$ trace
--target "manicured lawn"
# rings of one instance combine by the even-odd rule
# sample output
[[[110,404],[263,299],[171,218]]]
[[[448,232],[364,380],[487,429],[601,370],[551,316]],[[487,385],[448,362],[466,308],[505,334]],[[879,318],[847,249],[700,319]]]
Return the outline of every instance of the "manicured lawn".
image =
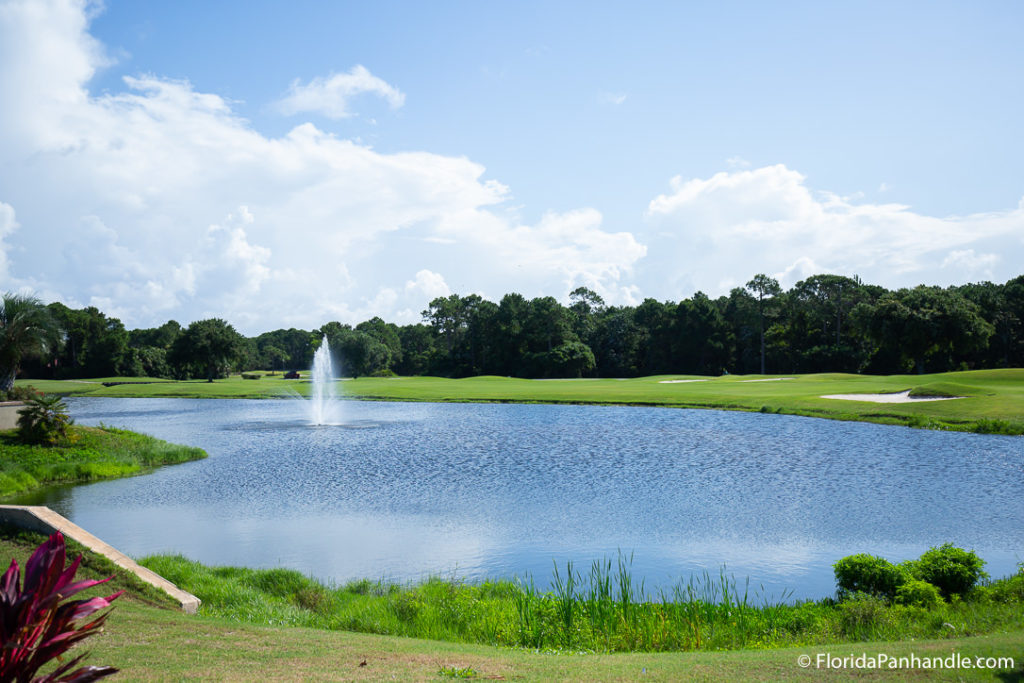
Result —
[[[445,402],[533,402],[586,404],[623,404],[755,411],[906,425],[916,427],[1024,435],[1024,369],[1001,369],[921,375],[881,376],[830,374],[779,376],[725,376],[721,377],[661,376],[626,379],[530,380],[488,376],[458,379],[428,377],[366,378],[339,381],[340,393],[348,398]],[[31,384],[43,392],[82,396],[216,398],[265,398],[290,395],[309,395],[309,379],[283,380],[280,374],[247,381],[238,376],[216,381],[161,382],[104,387],[100,382],[19,380],[19,384]],[[856,393],[890,393],[910,390],[916,395],[953,395],[965,397],[955,400],[902,404],[889,404],[823,399],[822,395]],[[133,381],[133,378],[107,378],[102,381]]]

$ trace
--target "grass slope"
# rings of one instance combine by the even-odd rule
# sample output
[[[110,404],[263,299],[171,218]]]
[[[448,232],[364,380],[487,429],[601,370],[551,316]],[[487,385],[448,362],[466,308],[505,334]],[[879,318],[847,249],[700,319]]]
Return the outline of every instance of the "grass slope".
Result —
[[[146,435],[110,427],[97,428],[72,425],[68,439],[53,446],[31,445],[20,443],[14,430],[0,432],[0,500],[49,485],[75,483],[135,475],[158,465],[175,464],[207,457],[206,452],[199,448],[174,444]]]
[[[539,653],[535,651],[293,627],[256,626],[222,618],[186,615],[168,607],[156,597],[147,594],[148,588],[86,552],[80,578],[115,575],[115,580],[84,595],[105,594],[124,588],[129,593],[117,601],[103,634],[85,641],[83,648],[92,652],[85,663],[120,667],[117,681],[215,680],[236,681],[267,680],[325,681],[367,680],[439,681],[452,677],[441,672],[473,671],[473,678],[534,681],[617,681],[642,679],[656,681],[719,680],[752,681],[819,680],[826,671],[798,666],[798,656],[807,654],[813,660],[824,651],[835,657],[885,654],[889,656],[945,657],[955,653],[976,657],[1016,657],[1015,668],[929,671],[828,672],[845,679],[853,675],[875,680],[909,679],[1002,681],[1024,679],[1024,630],[1005,630],[985,636],[805,647],[763,651],[676,653],[637,653],[576,655]],[[0,558],[15,557],[22,565],[42,537],[0,528]]]
[[[977,587],[966,596],[927,609],[891,604],[870,596],[851,599],[839,604],[829,599],[791,604],[759,599],[724,574],[693,577],[653,596],[639,593],[627,560],[594,564],[588,573],[564,567],[555,577],[553,590],[543,593],[513,581],[466,582],[436,578],[412,586],[356,581],[340,587],[327,587],[296,571],[278,568],[261,570],[231,567],[208,567],[178,556],[145,557],[141,563],[202,599],[201,613],[251,624],[302,626],[561,652],[719,651],[942,637],[954,634],[969,636],[1024,628],[1024,572]]]
[[[428,377],[388,378],[363,378],[340,382],[341,393],[349,398],[364,399],[446,402],[530,402],[584,404],[619,404],[754,411],[987,433],[1024,434],[1024,369],[1000,369],[920,375],[872,376],[835,373],[787,376],[739,376],[705,377],[671,375],[626,379],[532,380],[487,376],[459,379]],[[237,376],[211,383],[203,381],[174,382],[157,380],[150,384],[123,384],[106,387],[99,382],[23,380],[18,384],[30,384],[44,392],[79,396],[217,398],[266,398],[287,395],[309,395],[309,379],[285,380],[278,375],[249,381]],[[889,393],[909,390],[915,395],[963,396],[957,400],[902,404],[890,404],[822,399],[822,395],[856,393]],[[101,381],[149,381],[138,378],[107,378]]]

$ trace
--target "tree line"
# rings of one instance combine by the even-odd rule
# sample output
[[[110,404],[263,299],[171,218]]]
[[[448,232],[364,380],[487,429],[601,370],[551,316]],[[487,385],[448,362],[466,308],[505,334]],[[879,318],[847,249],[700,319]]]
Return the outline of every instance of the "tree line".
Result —
[[[723,374],[842,372],[890,374],[1024,366],[1024,275],[1002,284],[983,282],[945,288],[924,285],[892,291],[841,275],[814,275],[784,291],[774,279],[761,273],[726,295],[713,299],[700,292],[679,302],[648,299],[636,306],[608,306],[596,292],[581,286],[570,294],[568,306],[551,297],[528,298],[512,292],[495,303],[476,295],[439,297],[430,302],[420,324],[396,325],[376,317],[353,326],[332,321],[315,330],[280,329],[245,338],[223,319],[201,320],[184,327],[172,320],[157,328],[127,330],[121,322],[92,307],[74,310],[58,302],[46,306],[62,333],[49,352],[21,363],[25,376],[58,378],[128,376],[213,379],[234,371],[257,369],[280,371],[309,368],[320,340],[326,336],[346,375],[430,375],[447,376],[500,375],[534,378],[638,376],[660,374]]]

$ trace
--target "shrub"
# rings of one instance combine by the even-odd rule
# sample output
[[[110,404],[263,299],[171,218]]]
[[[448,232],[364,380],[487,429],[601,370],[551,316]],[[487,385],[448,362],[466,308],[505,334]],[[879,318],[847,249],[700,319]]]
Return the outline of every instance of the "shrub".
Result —
[[[1007,420],[983,418],[976,421],[973,427],[972,431],[983,434],[992,434],[1015,435],[1020,434],[1020,427],[1015,425]]]
[[[65,569],[65,543],[61,533],[57,532],[37,548],[26,564],[23,587],[19,565],[14,559],[0,581],[0,681],[92,681],[119,671],[112,667],[86,666],[70,671],[85,658],[86,652],[63,663],[62,655],[74,644],[99,631],[109,612],[82,624],[84,619],[110,605],[123,591],[110,596],[70,601],[65,600],[81,591],[105,582],[110,579],[73,581],[81,556]],[[34,673],[55,658],[62,662],[56,669],[44,677],[33,679]]]
[[[851,594],[848,600],[839,605],[843,632],[849,636],[857,639],[870,638],[887,624],[890,618],[889,609],[881,598],[863,593]]]
[[[982,578],[986,578],[987,574],[981,569],[985,562],[972,551],[967,551],[947,543],[939,547],[934,547],[925,552],[914,565],[914,572],[916,577],[937,587],[944,597],[948,598],[953,595],[964,595]]]
[[[61,397],[40,395],[25,400],[25,407],[19,411],[18,430],[19,437],[24,443],[37,444],[52,444],[68,436],[68,428],[73,422]]]
[[[30,386],[16,386],[5,392],[0,390],[0,401],[24,401],[28,399],[35,398],[42,395]]]
[[[257,373],[242,373],[241,376],[243,379],[250,380],[258,380],[263,376]]]
[[[916,579],[911,579],[897,588],[895,595],[895,602],[903,605],[927,608],[932,608],[942,603],[942,598],[939,589],[930,583]]]
[[[897,588],[909,578],[905,571],[883,558],[865,554],[858,554],[842,558],[833,565],[840,599],[856,593],[862,593],[892,599],[895,595]]]

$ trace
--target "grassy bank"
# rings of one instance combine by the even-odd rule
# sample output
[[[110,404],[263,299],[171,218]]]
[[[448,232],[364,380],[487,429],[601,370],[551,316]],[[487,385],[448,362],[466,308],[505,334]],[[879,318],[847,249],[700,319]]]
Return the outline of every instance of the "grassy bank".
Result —
[[[53,446],[20,444],[15,431],[0,432],[0,499],[7,498],[49,485],[76,483],[134,475],[156,466],[179,463],[204,458],[208,455],[202,449],[170,443],[150,436],[110,427],[71,426],[69,438]]]
[[[408,586],[362,581],[331,589],[295,571],[208,567],[174,555],[145,558],[142,563],[202,599],[201,613],[251,624],[299,626],[563,652],[708,651],[773,648],[858,642],[971,636],[1024,627],[1024,573],[975,588],[970,595],[929,609],[889,604],[870,596],[838,603],[830,599],[792,604],[763,601],[724,575],[692,578],[654,596],[643,594],[626,561],[596,563],[583,573],[569,566],[557,569],[549,592],[539,592],[530,585],[507,581],[472,584],[438,579]]]
[[[446,402],[530,402],[583,404],[616,404],[737,410],[905,425],[912,427],[1006,434],[1024,434],[1024,368],[943,373],[928,375],[876,376],[833,374],[782,376],[725,376],[721,377],[661,376],[628,379],[532,380],[498,377],[448,379],[431,377],[367,378],[339,382],[340,392],[349,398],[364,399]],[[213,398],[264,398],[309,394],[309,379],[283,380],[280,374],[250,381],[237,376],[211,383],[203,381],[176,382],[133,378],[107,378],[85,381],[19,381],[49,393],[79,396]],[[890,393],[908,391],[915,396],[960,396],[956,400],[895,404],[885,404],[820,398],[825,395],[859,393]],[[103,382],[131,382],[104,386]]]
[[[117,601],[103,635],[86,641],[84,647],[92,653],[86,663],[119,667],[118,681],[175,680],[405,680],[428,681],[450,680],[457,671],[474,678],[536,681],[631,680],[639,679],[659,681],[704,680],[764,681],[821,679],[823,669],[798,666],[798,657],[828,652],[832,657],[885,654],[891,657],[946,657],[955,652],[972,657],[1016,657],[1016,668],[924,671],[880,671],[867,676],[877,679],[929,678],[939,680],[1018,680],[1024,673],[1024,629],[1003,629],[981,636],[947,633],[943,638],[724,652],[581,654],[552,654],[532,650],[276,625],[262,626],[209,615],[189,616],[170,608],[170,602],[148,594],[148,588],[103,560],[85,553],[86,563],[79,576],[95,578],[116,574],[114,582],[91,591],[100,595],[124,588],[129,593]],[[16,557],[22,564],[42,537],[0,529],[0,560]]]

